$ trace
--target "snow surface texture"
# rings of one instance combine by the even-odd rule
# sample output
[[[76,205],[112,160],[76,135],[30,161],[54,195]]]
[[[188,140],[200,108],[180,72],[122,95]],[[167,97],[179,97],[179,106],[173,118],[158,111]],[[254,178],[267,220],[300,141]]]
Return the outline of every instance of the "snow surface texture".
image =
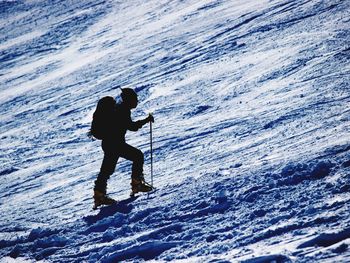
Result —
[[[0,141],[0,256],[4,262],[22,261],[75,262],[110,262],[147,260],[193,262],[350,262],[350,136],[350,62],[350,1],[286,0],[250,0],[88,1],[29,1],[0,1]],[[118,205],[96,211],[91,211],[93,187],[103,156],[99,141],[92,141],[86,136],[97,100],[106,95],[120,96],[118,86],[135,88],[140,98],[140,104],[133,114],[134,119],[144,118],[148,112],[154,112],[154,181],[158,190],[150,195],[144,194],[134,200],[127,199],[130,189],[130,162],[121,159],[109,183],[108,193],[121,201]],[[128,132],[127,141],[146,153],[145,176],[150,181],[149,125],[136,133]]]

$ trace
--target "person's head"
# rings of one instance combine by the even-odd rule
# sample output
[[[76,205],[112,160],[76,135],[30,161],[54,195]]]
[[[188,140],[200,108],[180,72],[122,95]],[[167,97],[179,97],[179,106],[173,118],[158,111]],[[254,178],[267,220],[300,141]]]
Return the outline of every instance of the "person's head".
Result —
[[[121,95],[123,103],[129,107],[131,109],[136,108],[138,103],[138,100],[137,95],[133,89],[129,88],[123,88],[122,91]]]

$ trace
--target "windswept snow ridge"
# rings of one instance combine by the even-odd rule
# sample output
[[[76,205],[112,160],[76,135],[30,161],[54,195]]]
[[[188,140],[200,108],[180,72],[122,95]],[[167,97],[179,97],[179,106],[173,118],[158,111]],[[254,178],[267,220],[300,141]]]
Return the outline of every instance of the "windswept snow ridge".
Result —
[[[7,1],[0,1],[0,215],[0,262],[139,262],[144,260],[190,262],[350,262],[350,90],[349,1],[287,0],[183,1]],[[119,87],[133,87],[139,95],[140,104],[133,114],[134,119],[142,118],[150,112],[154,112],[154,181],[158,191],[128,199],[130,187],[130,163],[121,159],[109,183],[108,194],[119,200],[118,204],[93,211],[92,190],[103,156],[99,141],[92,141],[87,136],[95,106],[99,98],[106,95],[119,96]],[[150,180],[149,126],[136,133],[128,132],[127,141],[145,152],[145,177]]]

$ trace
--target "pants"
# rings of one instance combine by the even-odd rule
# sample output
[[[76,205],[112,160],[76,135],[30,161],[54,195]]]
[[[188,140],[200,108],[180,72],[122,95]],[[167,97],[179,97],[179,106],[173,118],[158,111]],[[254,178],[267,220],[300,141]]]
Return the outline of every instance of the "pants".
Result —
[[[138,149],[129,145],[125,142],[117,143],[102,141],[102,148],[104,152],[104,156],[102,164],[96,182],[95,180],[95,185],[94,189],[106,194],[107,181],[114,172],[119,157],[132,161],[132,173],[131,178],[137,179],[143,176],[143,172],[144,156],[142,152]]]

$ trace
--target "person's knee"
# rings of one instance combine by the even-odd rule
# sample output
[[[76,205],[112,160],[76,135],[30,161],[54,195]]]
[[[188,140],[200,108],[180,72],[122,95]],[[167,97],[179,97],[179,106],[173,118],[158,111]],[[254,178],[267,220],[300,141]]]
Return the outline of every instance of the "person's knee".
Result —
[[[101,170],[99,174],[99,176],[102,180],[106,180],[107,181],[114,172],[114,170]]]
[[[136,157],[136,161],[140,162],[144,162],[144,155],[142,151],[141,150],[137,150],[136,152],[136,156],[134,157]]]
[[[108,167],[103,167],[100,169],[100,173],[101,177],[109,179],[110,175],[112,175],[113,174],[115,170],[115,166],[106,166]]]

